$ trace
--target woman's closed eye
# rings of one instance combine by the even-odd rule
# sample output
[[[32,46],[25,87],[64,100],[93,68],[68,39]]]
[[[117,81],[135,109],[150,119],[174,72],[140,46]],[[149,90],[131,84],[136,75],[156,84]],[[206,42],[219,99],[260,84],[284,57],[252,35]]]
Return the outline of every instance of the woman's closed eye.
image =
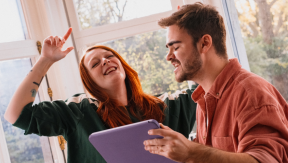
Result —
[[[95,62],[97,63],[93,64],[92,68],[93,68],[99,64],[99,62]]]
[[[96,67],[100,62],[97,62],[93,64],[92,68]],[[108,58],[115,57],[113,56],[115,55],[110,55],[105,58]]]

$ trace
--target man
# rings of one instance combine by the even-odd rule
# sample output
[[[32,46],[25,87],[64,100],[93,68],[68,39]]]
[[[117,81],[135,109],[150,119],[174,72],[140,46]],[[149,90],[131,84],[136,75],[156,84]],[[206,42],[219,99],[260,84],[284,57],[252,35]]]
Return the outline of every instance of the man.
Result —
[[[288,162],[287,151],[288,153],[288,106],[286,102],[276,89],[266,81],[260,77],[241,68],[241,66],[236,58],[228,60],[226,48],[226,33],[223,19],[216,10],[215,8],[197,2],[196,4],[183,6],[176,12],[169,17],[160,20],[158,24],[162,27],[168,27],[166,45],[169,50],[166,59],[172,63],[175,67],[175,77],[178,82],[186,80],[192,80],[198,83],[199,85],[192,95],[192,99],[198,104],[196,117],[197,123],[197,138],[193,141],[189,141],[182,135],[162,125],[162,129],[150,130],[149,135],[160,135],[164,137],[163,139],[146,140],[144,143],[146,149],[152,153],[161,155],[173,160],[180,162],[211,163],[215,162],[228,163],[244,163],[265,162],[269,163],[280,162]]]

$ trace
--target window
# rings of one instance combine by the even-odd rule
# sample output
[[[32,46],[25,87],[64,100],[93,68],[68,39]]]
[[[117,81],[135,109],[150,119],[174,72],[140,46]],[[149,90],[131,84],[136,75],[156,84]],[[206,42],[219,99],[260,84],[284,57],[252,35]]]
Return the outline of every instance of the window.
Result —
[[[279,0],[266,0],[262,1],[254,0],[235,0],[233,1],[226,1],[231,19],[237,20],[232,25],[231,29],[234,33],[234,36],[243,39],[242,43],[235,39],[237,44],[241,45],[237,47],[239,51],[243,51],[238,55],[243,57],[247,54],[248,61],[242,60],[241,64],[246,64],[245,62],[249,63],[250,71],[262,77],[275,86],[285,99],[288,101],[288,91],[287,87],[288,83],[288,15],[287,11],[288,9],[288,5],[287,1]]]
[[[183,0],[126,0],[110,0],[106,1],[102,0],[76,0],[72,1],[68,0],[65,0],[66,7],[69,19],[73,28],[73,32],[77,49],[80,49],[90,44],[104,42],[123,38],[151,31],[159,30],[161,28],[157,25],[157,21],[161,18],[169,15],[176,11],[178,5],[183,5]]]
[[[24,40],[26,39],[27,33],[25,22],[23,22],[23,16],[21,6],[18,1],[12,0],[3,0],[1,1],[0,10],[0,18],[1,22],[0,31],[0,43],[5,42],[17,41]],[[10,13],[8,17],[7,13]]]
[[[74,0],[74,2],[78,17],[78,21],[80,22],[82,30],[83,29],[109,24],[115,23],[119,22],[147,16],[172,10],[171,4],[169,0],[144,0],[146,1],[140,0]]]
[[[81,58],[81,49],[96,44],[104,44],[116,50],[128,63],[133,68],[137,71],[144,91],[151,94],[158,94],[188,88],[187,82],[180,83],[176,83],[173,71],[173,66],[168,62],[165,59],[167,52],[165,45],[166,39],[166,31],[157,25],[157,22],[160,18],[168,16],[175,11],[178,5],[183,5],[183,0],[177,0],[110,0],[106,1],[100,0],[74,0],[74,3],[66,1],[69,18],[74,31],[76,46],[80,53],[78,58]]]
[[[24,135],[24,131],[13,126],[3,118],[8,104],[17,87],[29,71],[32,65],[30,57],[35,57],[38,53],[35,40],[29,40],[21,4],[19,0],[2,0],[0,3],[0,19],[1,23],[0,32],[0,89],[0,152],[0,162],[10,163],[11,162],[15,163],[46,162],[51,162],[53,161],[47,137],[40,137],[36,135],[30,135],[28,136]],[[36,97],[35,103],[40,102],[39,96]]]
[[[41,145],[41,141],[39,136],[33,134],[28,136],[24,135],[24,131],[18,128],[14,127],[8,122],[4,118],[4,114],[10,100],[16,89],[24,78],[31,68],[31,62],[29,57],[24,59],[20,59],[4,61],[0,61],[0,116],[5,138],[9,153],[11,162],[19,163],[40,162],[44,162],[44,158],[42,149]],[[39,97],[38,95],[34,103],[39,103]]]

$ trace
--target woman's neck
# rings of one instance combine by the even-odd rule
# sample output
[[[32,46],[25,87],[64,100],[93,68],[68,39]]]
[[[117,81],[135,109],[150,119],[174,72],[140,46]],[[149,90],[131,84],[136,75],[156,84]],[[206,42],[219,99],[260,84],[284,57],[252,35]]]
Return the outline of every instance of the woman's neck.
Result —
[[[106,90],[108,95],[110,98],[118,101],[120,105],[124,105],[124,106],[128,105],[127,92],[127,90],[125,82],[124,82],[120,84],[117,84],[117,86],[113,87],[110,88],[112,89]]]

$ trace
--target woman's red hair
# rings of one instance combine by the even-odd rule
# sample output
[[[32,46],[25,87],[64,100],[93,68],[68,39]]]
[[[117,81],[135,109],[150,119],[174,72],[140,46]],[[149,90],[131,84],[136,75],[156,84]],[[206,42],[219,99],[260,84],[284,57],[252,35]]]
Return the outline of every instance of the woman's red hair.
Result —
[[[147,94],[143,92],[139,78],[137,72],[131,68],[121,56],[114,50],[108,47],[100,45],[99,45],[88,48],[82,58],[79,65],[80,73],[81,78],[84,86],[91,95],[99,101],[99,107],[97,111],[98,115],[101,117],[105,124],[111,128],[128,124],[132,123],[130,118],[125,109],[125,106],[120,106],[116,100],[109,98],[108,94],[104,92],[102,88],[97,85],[90,76],[88,71],[84,65],[85,56],[87,52],[99,48],[104,49],[113,53],[120,61],[125,71],[126,75],[125,83],[127,91],[129,110],[132,115],[136,117],[140,120],[154,119],[159,122],[163,122],[164,118],[164,114],[163,112],[166,106],[164,102],[157,98],[153,96]],[[137,116],[137,111],[140,113],[141,117]]]

